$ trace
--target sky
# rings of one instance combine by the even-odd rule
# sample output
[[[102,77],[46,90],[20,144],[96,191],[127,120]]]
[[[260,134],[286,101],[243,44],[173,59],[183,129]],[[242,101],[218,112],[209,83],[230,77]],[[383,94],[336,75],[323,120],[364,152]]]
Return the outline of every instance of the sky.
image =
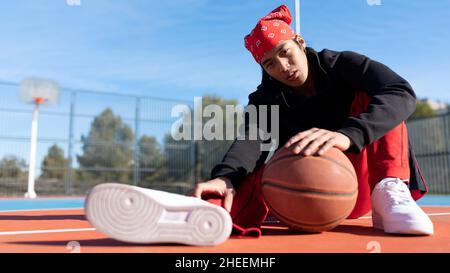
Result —
[[[240,103],[246,104],[248,94],[255,90],[260,81],[261,75],[260,69],[244,46],[243,38],[256,24],[257,20],[281,4],[287,4],[294,15],[294,0],[285,1],[269,0],[171,0],[167,1],[137,0],[20,0],[16,1],[2,1],[0,12],[0,31],[2,38],[0,45],[0,80],[18,82],[26,76],[51,78],[62,86],[82,89],[192,100],[194,96],[213,94],[238,99]],[[309,45],[315,49],[352,50],[384,63],[409,81],[419,97],[450,102],[450,94],[447,82],[450,75],[450,51],[445,48],[450,42],[450,0],[423,1],[417,0],[301,0],[301,32]],[[80,5],[68,5],[78,1]]]
[[[245,105],[249,94],[255,90],[261,79],[261,70],[244,46],[244,36],[250,32],[260,18],[282,4],[286,4],[294,15],[294,0],[170,0],[164,1],[142,0],[2,0],[0,10],[0,108],[22,108],[25,112],[13,115],[0,111],[0,134],[26,138],[29,134],[31,107],[20,104],[13,86],[1,84],[2,82],[17,83],[29,76],[52,79],[65,88],[182,100],[193,103],[194,97],[208,94],[236,100]],[[450,103],[450,51],[447,47],[450,43],[450,0],[301,0],[301,33],[308,45],[318,51],[325,49],[355,51],[385,64],[410,82],[418,97]],[[42,114],[39,132],[39,137],[68,138],[67,116],[47,118]],[[98,114],[108,102],[93,95],[77,105],[77,113]],[[134,109],[127,107],[133,103],[133,98],[115,97],[114,104],[124,104],[116,109],[120,115],[132,117],[127,120],[132,126]],[[0,159],[4,154],[18,153],[27,159],[28,145],[11,145],[4,141],[0,146]],[[91,118],[75,125],[76,138],[88,132]],[[48,111],[67,112],[69,101],[66,94],[58,108]],[[142,132],[158,131],[158,125],[148,125]],[[44,155],[51,141],[39,148],[40,158]],[[152,105],[142,111],[158,109]]]

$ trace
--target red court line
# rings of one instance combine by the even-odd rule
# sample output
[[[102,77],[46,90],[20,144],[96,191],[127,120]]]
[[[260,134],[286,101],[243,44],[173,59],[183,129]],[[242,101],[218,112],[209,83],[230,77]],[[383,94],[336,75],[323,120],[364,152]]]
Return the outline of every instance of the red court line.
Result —
[[[127,252],[164,253],[172,252],[229,253],[268,253],[288,252],[301,253],[308,252],[312,253],[329,252],[335,253],[342,252],[369,252],[373,250],[379,250],[383,252],[445,252],[450,253],[450,207],[425,207],[435,225],[435,236],[400,236],[390,235],[372,228],[370,218],[366,217],[354,220],[345,220],[343,224],[331,231],[318,234],[310,234],[295,232],[282,225],[269,225],[263,226],[263,235],[260,239],[248,238],[231,238],[224,243],[214,247],[199,247],[170,244],[144,245],[137,245],[124,243],[113,240],[94,230],[85,218],[83,210],[24,211],[18,212],[0,212],[0,232],[56,230],[59,232],[49,233],[0,235],[0,252],[27,252],[66,253],[75,250],[67,246],[69,242],[76,241],[80,246],[80,251],[84,253],[93,252],[116,252],[123,253]]]

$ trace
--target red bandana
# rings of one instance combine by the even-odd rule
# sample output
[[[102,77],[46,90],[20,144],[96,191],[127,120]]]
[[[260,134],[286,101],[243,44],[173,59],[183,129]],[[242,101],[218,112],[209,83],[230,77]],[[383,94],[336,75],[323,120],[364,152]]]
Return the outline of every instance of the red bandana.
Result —
[[[295,35],[294,30],[289,25],[293,19],[287,6],[281,5],[266,16],[260,19],[260,20],[252,31],[245,38],[245,46],[252,54],[258,64],[260,64],[264,54],[272,49],[281,42],[292,39]]]

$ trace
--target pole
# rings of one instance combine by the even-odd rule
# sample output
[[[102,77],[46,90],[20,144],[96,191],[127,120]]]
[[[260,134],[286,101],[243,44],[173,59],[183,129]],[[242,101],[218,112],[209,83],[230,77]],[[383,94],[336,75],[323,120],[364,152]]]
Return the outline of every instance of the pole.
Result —
[[[71,194],[73,189],[72,187],[73,177],[72,173],[73,171],[73,146],[74,138],[73,140],[74,132],[74,125],[75,103],[75,99],[76,93],[72,91],[71,94],[70,110],[69,127],[69,131],[68,152],[68,160],[66,186],[66,194]]]
[[[38,111],[39,105],[40,104],[36,103],[34,109],[32,117],[31,139],[30,150],[29,165],[28,184],[28,188],[26,194],[25,192],[25,197],[33,199],[37,197],[37,195],[35,191],[35,176],[36,154],[37,144],[38,122]]]
[[[141,103],[140,98],[136,98],[135,119],[135,128],[134,151],[134,164],[133,185],[136,186],[139,184],[140,180],[140,161],[141,151],[139,143],[139,136],[140,132],[139,128],[140,118],[140,107]]]
[[[295,15],[296,19],[295,17],[296,27],[296,33],[299,34],[300,34],[300,0],[295,0]]]

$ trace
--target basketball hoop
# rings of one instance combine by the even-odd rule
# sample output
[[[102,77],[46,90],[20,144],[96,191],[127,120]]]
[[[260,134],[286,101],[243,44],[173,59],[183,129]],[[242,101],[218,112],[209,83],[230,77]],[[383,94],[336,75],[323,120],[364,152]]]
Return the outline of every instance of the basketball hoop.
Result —
[[[20,83],[19,92],[21,100],[26,103],[31,103],[37,105],[47,104],[48,105],[57,105],[59,101],[59,88],[57,83],[51,80],[34,78],[30,78],[23,79]]]
[[[36,198],[37,196],[35,189],[35,176],[36,154],[37,143],[38,123],[38,112],[39,106],[45,104],[56,105],[59,101],[59,88],[56,82],[50,80],[33,78],[26,78],[20,82],[19,91],[20,99],[26,103],[30,103],[35,105],[32,118],[29,165],[28,186],[27,192],[25,194],[25,198]]]

